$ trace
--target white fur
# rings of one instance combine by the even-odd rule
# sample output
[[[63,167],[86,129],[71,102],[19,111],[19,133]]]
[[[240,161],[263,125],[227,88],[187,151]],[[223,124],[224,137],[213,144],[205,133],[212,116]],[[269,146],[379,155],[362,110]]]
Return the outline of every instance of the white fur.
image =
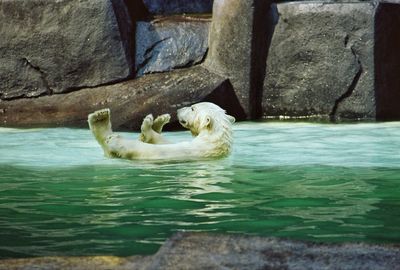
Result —
[[[96,139],[102,147],[106,156],[130,159],[186,159],[215,158],[227,156],[230,153],[232,144],[232,124],[235,120],[234,117],[227,115],[223,109],[213,103],[203,102],[187,107],[178,110],[178,119],[182,126],[190,130],[194,138],[192,141],[176,143],[170,143],[164,139],[161,133],[162,128],[169,120],[169,115],[163,115],[157,118],[153,121],[152,115],[148,115],[143,121],[139,140],[128,140],[112,132],[110,120],[110,109],[105,109],[94,112],[88,116],[88,120],[90,128]]]

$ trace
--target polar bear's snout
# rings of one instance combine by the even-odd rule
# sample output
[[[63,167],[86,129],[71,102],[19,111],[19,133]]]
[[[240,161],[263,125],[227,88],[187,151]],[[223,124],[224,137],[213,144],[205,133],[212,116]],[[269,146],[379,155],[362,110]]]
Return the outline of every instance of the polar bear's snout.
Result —
[[[189,118],[189,111],[191,111],[192,110],[188,107],[185,107],[177,110],[177,114],[178,120],[181,125],[186,128],[189,128],[189,122],[190,122],[188,118]]]

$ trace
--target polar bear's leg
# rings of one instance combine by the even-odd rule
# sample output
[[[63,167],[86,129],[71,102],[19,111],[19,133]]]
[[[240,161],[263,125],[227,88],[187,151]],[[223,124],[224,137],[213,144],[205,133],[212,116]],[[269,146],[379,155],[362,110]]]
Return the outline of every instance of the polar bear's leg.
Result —
[[[107,155],[107,151],[106,147],[107,145],[106,140],[108,136],[112,135],[112,130],[110,118],[110,110],[108,109],[104,109],[95,112],[91,114],[89,114],[88,119],[89,126],[93,134],[98,142],[102,147]]]
[[[139,140],[146,143],[155,144],[163,144],[168,143],[162,136],[162,135],[155,131],[154,128],[154,123],[156,126],[157,130],[161,132],[162,128],[169,120],[169,115],[164,115],[160,116],[155,120],[154,120],[152,115],[150,114],[145,117],[142,123],[141,128],[141,133],[139,137]]]
[[[159,116],[154,120],[153,124],[152,129],[156,132],[160,134],[161,134],[163,127],[168,123],[169,123],[171,116],[168,114],[164,114]]]
[[[151,140],[152,134],[153,117],[152,114],[148,114],[143,120],[141,127],[141,133],[139,137],[139,140],[143,142],[148,142]]]
[[[152,114],[148,114],[143,120],[141,127],[141,133],[139,137],[139,140],[146,143],[153,143],[153,138],[155,134],[153,133],[155,133],[152,128],[154,121],[153,115]]]

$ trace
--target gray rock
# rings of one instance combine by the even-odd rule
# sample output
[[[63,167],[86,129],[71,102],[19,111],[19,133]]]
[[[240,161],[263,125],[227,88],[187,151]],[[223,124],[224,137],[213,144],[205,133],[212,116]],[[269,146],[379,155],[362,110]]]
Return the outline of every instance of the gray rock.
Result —
[[[40,257],[32,258],[12,259],[0,260],[0,270],[54,270],[58,269],[69,270],[131,270],[139,269],[147,263],[147,257],[137,256],[126,257],[104,256],[70,257],[52,256],[50,257]]]
[[[236,235],[215,235],[204,233],[178,233],[166,242],[152,259],[150,264],[143,269],[240,269],[363,269],[398,269],[400,262],[400,249],[396,247],[356,244],[349,244],[335,245],[311,243],[250,236]]]
[[[264,117],[311,117],[337,119],[375,119],[379,102],[376,97],[389,91],[376,82],[376,78],[380,79],[379,70],[391,78],[385,83],[394,87],[400,85],[398,77],[399,65],[399,54],[395,48],[396,42],[400,37],[398,13],[380,10],[388,5],[397,6],[394,4],[376,3],[325,3],[307,2],[278,4],[279,19],[272,40],[267,62],[267,72],[264,84],[264,92],[263,105]],[[376,50],[386,53],[388,58],[392,58],[392,67],[376,58]],[[385,29],[375,29],[376,25],[386,25]],[[389,35],[386,29],[392,29],[393,35]],[[400,96],[392,92],[394,96]],[[375,64],[380,65],[379,69]]]
[[[180,14],[185,13],[211,13],[213,0],[142,0],[151,14],[160,15]]]
[[[213,7],[213,17],[210,31],[209,46],[209,51],[205,63],[205,67],[214,72],[230,78],[236,93],[243,107],[249,118],[255,118],[260,117],[261,109],[262,82],[264,77],[266,56],[267,52],[265,49],[268,43],[269,1],[259,0],[251,0],[247,1],[239,0],[215,0]]]
[[[122,0],[101,0],[97,1],[85,0],[78,1],[70,0],[51,1],[37,0],[16,1],[0,0],[0,99],[11,99],[21,97],[33,97],[47,94],[68,92],[79,88],[100,85],[121,80],[132,75],[131,41],[132,29],[131,24],[127,10]]]
[[[7,101],[0,101],[0,126],[17,127],[52,127],[56,126],[71,127],[87,127],[87,114],[102,108],[110,108],[112,113],[112,121],[114,129],[121,129],[138,130],[143,118],[150,113],[156,115],[169,112],[172,116],[172,122],[176,121],[176,110],[181,107],[202,101],[209,101],[217,104],[239,119],[243,119],[244,114],[228,80],[212,73],[201,67],[197,66],[172,72],[147,75],[140,78],[111,85],[79,90],[74,92],[49,96],[44,96],[33,99],[19,99]]]
[[[150,73],[170,71],[174,69],[191,66],[199,63],[204,59],[208,45],[208,35],[210,22],[210,18],[192,18],[181,16],[169,17],[148,22],[142,21],[137,22],[136,33],[136,72],[137,76]]]
[[[375,45],[374,49],[375,63],[375,67],[376,105],[377,120],[400,120],[400,108],[399,104],[400,98],[400,21],[400,1],[396,0],[398,4],[382,3],[378,7],[376,15],[375,34]]]
[[[140,270],[163,269],[249,269],[253,270],[260,269],[343,269],[386,270],[399,269],[400,261],[400,246],[355,244],[350,243],[338,244],[328,244],[286,240],[281,239],[239,235],[224,235],[201,233],[178,233],[169,239],[155,255],[143,257],[139,256],[134,256],[122,258],[109,256],[83,257],[50,257],[23,259],[12,259],[0,261],[0,269],[69,269],[73,270],[88,269],[113,269],[118,270],[127,269]]]

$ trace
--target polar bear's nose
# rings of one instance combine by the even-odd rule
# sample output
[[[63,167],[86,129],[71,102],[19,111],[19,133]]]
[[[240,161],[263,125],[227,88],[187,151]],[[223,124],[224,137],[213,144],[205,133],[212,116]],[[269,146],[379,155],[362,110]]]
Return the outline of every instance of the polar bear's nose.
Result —
[[[181,125],[185,126],[187,123],[187,121],[183,120],[181,120],[179,121]]]

